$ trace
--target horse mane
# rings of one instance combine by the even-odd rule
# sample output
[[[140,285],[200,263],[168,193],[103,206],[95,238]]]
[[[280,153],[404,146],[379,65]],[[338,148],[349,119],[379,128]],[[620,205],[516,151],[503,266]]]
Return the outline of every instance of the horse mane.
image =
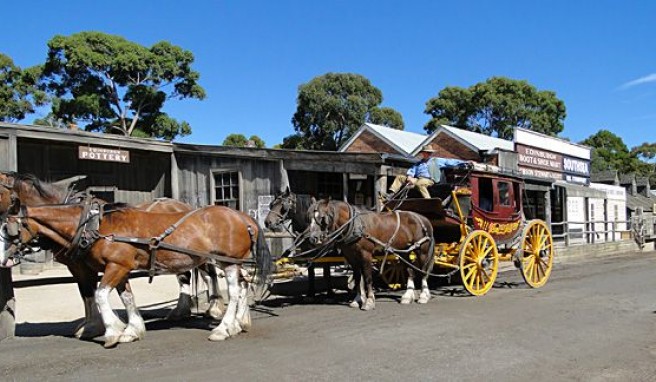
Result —
[[[54,185],[50,183],[42,181],[34,175],[28,173],[24,174],[12,171],[4,173],[8,176],[14,178],[16,183],[15,188],[17,189],[20,184],[25,184],[30,183],[40,196],[47,198],[54,198],[63,200],[67,193],[67,190],[63,189],[59,186]]]

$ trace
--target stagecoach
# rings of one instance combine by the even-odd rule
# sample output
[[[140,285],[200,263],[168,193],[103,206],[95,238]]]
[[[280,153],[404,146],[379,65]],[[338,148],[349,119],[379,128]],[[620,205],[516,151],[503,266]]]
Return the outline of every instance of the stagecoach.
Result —
[[[414,190],[402,190],[393,198],[384,202],[384,210],[399,210],[416,212],[429,219],[432,226],[435,243],[435,275],[446,277],[459,276],[466,291],[475,296],[483,295],[491,289],[496,279],[501,261],[512,261],[519,270],[526,284],[534,288],[542,287],[547,281],[552,270],[554,255],[553,241],[549,227],[542,219],[526,220],[523,209],[524,179],[518,174],[504,171],[496,166],[477,163],[464,163],[458,166],[444,167],[434,177],[437,183],[429,188],[432,199],[421,198]],[[389,252],[374,257],[380,277],[392,290],[403,287],[409,262],[397,253]],[[291,219],[295,213],[299,221],[305,218],[305,210],[297,202],[298,196],[288,192],[279,196],[272,204],[272,211],[269,216],[278,220]],[[311,249],[306,256],[284,257],[278,261],[278,265],[297,264],[324,264],[324,274],[328,264],[344,264],[344,259],[331,252],[325,252],[327,256],[318,256]]]
[[[503,171],[498,166],[469,163],[441,169],[440,180],[429,190],[433,199],[413,198],[392,199],[385,204],[385,208],[414,211],[429,218],[433,226],[435,241],[435,265],[446,269],[448,275],[458,273],[466,290],[473,295],[483,295],[491,289],[497,276],[500,261],[512,261],[519,270],[526,284],[534,288],[542,287],[547,281],[552,270],[554,255],[553,241],[549,227],[542,219],[526,220],[523,211],[524,180],[519,175]],[[397,260],[388,262],[381,275],[392,286],[401,279],[404,264]]]

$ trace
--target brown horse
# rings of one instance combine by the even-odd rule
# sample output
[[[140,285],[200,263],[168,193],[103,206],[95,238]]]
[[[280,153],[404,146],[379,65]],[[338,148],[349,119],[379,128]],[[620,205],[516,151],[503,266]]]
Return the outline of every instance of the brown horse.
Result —
[[[12,172],[0,172],[0,215],[6,214],[11,203],[12,194],[19,199],[21,204],[31,206],[54,204],[72,202],[76,197],[71,190],[61,186],[42,181],[30,174],[23,174]],[[98,280],[97,276],[88,278],[89,272],[85,269],[86,265],[67,256],[60,256],[64,251],[54,243],[47,243],[54,246],[55,260],[67,266],[76,281],[84,303],[85,311],[85,319],[75,331],[75,336],[79,338],[91,338],[104,334],[104,328],[94,297]],[[176,307],[167,315],[167,319],[178,320],[191,316],[191,274],[187,272],[177,276],[180,287],[180,293]],[[224,307],[218,296],[218,279],[214,267],[208,264],[200,269],[206,273],[210,279],[211,293],[209,307],[206,314],[216,319],[220,318]],[[139,204],[136,208],[154,212],[186,212],[192,210],[191,206],[173,199],[161,198],[151,202]],[[12,266],[13,260],[3,253],[0,259],[0,266]],[[5,246],[0,242],[3,252]]]
[[[210,292],[209,299],[209,305],[206,311],[206,316],[219,320],[222,316],[225,307],[219,296],[218,275],[214,266],[208,263],[197,268],[202,272],[203,276],[202,278],[206,283]],[[182,320],[191,317],[192,294],[191,281],[191,271],[176,275],[179,286],[179,295],[176,307],[167,315],[166,319],[174,321]],[[190,212],[193,208],[189,205],[171,198],[158,198],[151,202],[147,202],[136,205],[134,207],[141,210],[152,212]]]
[[[92,231],[97,240],[91,244],[81,260],[93,274],[104,272],[95,296],[105,327],[105,347],[111,347],[120,342],[131,342],[141,339],[145,334],[145,324],[138,311],[130,288],[126,281],[131,271],[141,269],[154,269],[159,273],[182,273],[206,263],[212,257],[225,271],[230,299],[221,324],[211,332],[209,340],[223,340],[250,327],[250,316],[245,282],[240,280],[241,265],[249,256],[254,255],[258,271],[256,281],[265,282],[271,263],[270,254],[261,230],[253,219],[242,213],[223,206],[211,206],[185,213],[158,213],[148,212],[120,205],[104,205],[97,231]],[[44,236],[64,247],[71,247],[82,229],[91,221],[92,217],[86,205],[60,205],[31,207],[21,206],[19,211],[12,211],[7,217],[6,230],[10,238],[18,238],[21,243],[29,242],[37,236]],[[109,293],[116,287],[128,314],[127,328],[113,311],[108,300]],[[154,237],[159,237],[163,248],[151,252]]]
[[[410,252],[415,252],[420,265],[416,268],[422,272],[422,289],[417,302],[422,304],[429,302],[430,294],[427,280],[434,262],[434,242],[432,225],[428,219],[416,213],[407,211],[379,212],[359,211],[347,203],[339,201],[321,200],[313,203],[308,212],[311,240],[317,243],[326,245],[332,242],[339,247],[352,268],[356,287],[356,296],[349,306],[369,310],[375,308],[375,299],[373,287],[373,256],[396,253],[408,260]],[[409,304],[415,300],[414,287],[414,263],[408,269],[407,289],[401,300],[401,304]],[[362,299],[363,285],[366,301]]]

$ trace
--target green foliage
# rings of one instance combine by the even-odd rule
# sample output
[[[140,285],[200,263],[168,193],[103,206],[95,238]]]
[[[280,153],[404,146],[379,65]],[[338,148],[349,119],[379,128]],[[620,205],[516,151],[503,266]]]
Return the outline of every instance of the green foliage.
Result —
[[[285,149],[300,150],[304,148],[303,144],[304,138],[299,134],[293,134],[283,138],[283,142],[279,145],[279,148]],[[275,145],[274,148],[276,148]]]
[[[27,114],[34,113],[35,106],[41,106],[47,102],[47,98],[46,93],[37,88],[37,83],[40,72],[40,67],[35,67],[29,68],[24,70],[14,64],[13,60],[8,56],[0,53],[0,121],[15,122],[24,119]]]
[[[607,130],[602,129],[584,140],[580,143],[592,147],[591,170],[595,172],[609,170],[617,170],[620,174],[636,173],[639,175],[648,175],[653,172],[653,166],[641,160],[639,155],[650,158],[650,145],[644,144],[630,151],[622,139],[622,138]],[[644,154],[640,151],[643,150]]]
[[[228,135],[223,141],[222,145],[226,146],[241,147],[248,147],[250,142],[257,148],[265,148],[266,146],[264,141],[260,137],[256,135],[252,135],[248,140],[243,134],[233,134]]]
[[[404,130],[404,124],[402,116],[400,113],[393,109],[388,107],[384,107],[380,108],[375,108],[370,111],[369,116],[369,122],[375,124],[384,126],[400,130]]]
[[[395,116],[389,110],[378,110],[382,97],[381,91],[370,83],[370,81],[361,75],[349,73],[328,73],[321,76],[316,77],[309,82],[300,86],[297,101],[297,109],[292,119],[297,134],[286,138],[282,145],[286,148],[300,148],[316,150],[336,150],[364,123],[369,121],[372,113],[383,120],[387,117],[396,128],[402,125],[402,118]]]
[[[45,88],[59,98],[60,102],[53,105],[53,114],[67,122],[86,122],[86,130],[119,133],[127,136],[138,135],[168,139],[191,134],[189,123],[177,121],[161,111],[168,99],[205,98],[205,90],[198,84],[199,74],[190,68],[194,58],[192,53],[165,41],[159,42],[148,48],[120,37],[97,32],[82,32],[68,36],[56,36],[48,42],[49,51],[42,78]]]
[[[266,146],[265,142],[258,136],[256,135],[252,135],[249,139],[249,141],[252,141],[255,145],[256,148],[265,148]]]
[[[438,96],[430,99],[426,104],[425,113],[430,115],[432,119],[423,128],[429,133],[436,130],[442,123],[460,128],[506,139],[512,139],[514,127],[519,127],[554,136],[563,130],[566,111],[564,102],[556,97],[555,93],[551,91],[540,91],[526,81],[522,80],[516,80],[503,77],[493,77],[484,82],[478,83],[468,88],[454,87],[446,87],[439,92]]]

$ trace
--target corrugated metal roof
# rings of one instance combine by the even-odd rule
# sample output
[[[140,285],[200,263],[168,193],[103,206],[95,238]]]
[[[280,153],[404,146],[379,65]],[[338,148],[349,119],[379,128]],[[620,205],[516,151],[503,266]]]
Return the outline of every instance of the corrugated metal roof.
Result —
[[[483,150],[490,151],[498,148],[510,151],[514,151],[514,144],[512,141],[489,136],[484,134],[474,132],[446,125],[441,125],[441,127],[453,134],[458,136],[469,143],[474,146],[479,150]]]
[[[619,179],[618,178],[617,171],[615,170],[604,170],[606,171],[592,172],[591,175],[591,181],[596,182],[614,182]]]
[[[656,201],[652,198],[645,197],[644,195],[633,195],[627,194],[627,206],[630,210],[635,211],[638,207],[642,207],[644,212],[654,212],[653,209],[654,204],[656,204]]]
[[[389,141],[404,151],[405,154],[410,154],[416,147],[420,145],[426,137],[426,135],[405,131],[374,124],[370,123],[365,123],[365,126],[372,130],[380,136]]]

